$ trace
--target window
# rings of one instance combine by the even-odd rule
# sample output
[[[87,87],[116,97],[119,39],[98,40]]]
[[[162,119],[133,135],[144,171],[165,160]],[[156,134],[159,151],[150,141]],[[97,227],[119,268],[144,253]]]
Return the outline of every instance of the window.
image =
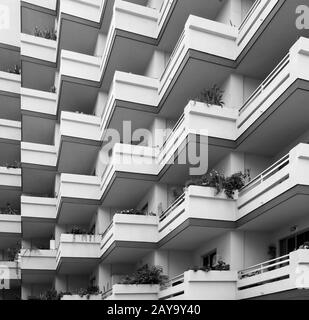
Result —
[[[203,263],[203,267],[212,268],[216,265],[217,261],[217,250],[215,250],[207,254],[202,257]]]
[[[309,241],[309,231],[305,231],[307,232],[302,232],[286,238],[281,240],[280,241],[280,255],[282,256],[290,253],[296,250],[302,245],[306,242]]]

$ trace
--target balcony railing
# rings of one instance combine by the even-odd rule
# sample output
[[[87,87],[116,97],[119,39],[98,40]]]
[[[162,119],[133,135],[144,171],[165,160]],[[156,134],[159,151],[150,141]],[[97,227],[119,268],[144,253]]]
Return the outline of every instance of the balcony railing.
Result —
[[[239,280],[240,280],[267,273],[268,273],[276,269],[276,270],[285,267],[289,265],[290,261],[290,255],[286,255],[281,257],[274,259],[268,261],[248,268],[244,270],[239,271],[238,274]]]
[[[159,221],[161,222],[167,218],[171,213],[181,205],[184,203],[185,199],[185,193],[176,199],[176,201],[171,205],[170,205],[168,209],[163,212],[160,216]]]
[[[257,186],[266,181],[274,175],[285,168],[289,163],[290,162],[290,158],[289,154],[287,154],[268,168],[255,178],[248,183],[241,191],[240,189],[240,196],[243,195],[253,189]]]
[[[263,93],[265,89],[271,85],[278,76],[282,73],[287,73],[286,67],[287,67],[290,61],[290,54],[287,54],[284,58],[277,66],[267,77],[257,89],[251,95],[240,109],[239,111],[240,115],[246,110],[247,110],[252,103]],[[256,108],[252,110],[248,117],[255,112],[258,107],[258,105]],[[280,84],[288,77],[288,73],[283,79]]]

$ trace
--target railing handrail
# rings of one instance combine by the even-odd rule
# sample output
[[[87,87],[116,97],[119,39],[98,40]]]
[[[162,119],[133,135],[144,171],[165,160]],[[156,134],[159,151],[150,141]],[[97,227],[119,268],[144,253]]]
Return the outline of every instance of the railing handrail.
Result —
[[[113,226],[114,220],[112,219],[111,223],[109,225],[106,229],[101,235],[101,239],[102,241],[107,234],[112,228]]]
[[[184,281],[184,274],[181,274],[171,279],[163,286],[161,290],[164,290],[173,286],[173,284],[178,283],[176,282],[183,283]]]
[[[246,15],[244,19],[239,27],[239,32],[241,32],[247,22],[261,2],[263,0],[256,0],[253,4],[250,9]]]
[[[283,69],[289,62],[290,60],[290,53],[288,53],[280,62],[274,69],[265,79],[258,87],[249,97],[242,106],[239,111],[239,115],[240,115],[248,108],[249,104],[259,96],[270,84]]]
[[[290,259],[290,254],[288,254],[283,256],[258,264],[245,269],[238,272],[238,275],[240,280],[244,278],[246,275],[254,273],[259,271],[265,273],[270,271],[269,268],[275,267],[288,263]]]
[[[186,29],[184,29],[181,35],[176,44],[176,45],[169,58],[167,65],[166,65],[162,75],[161,74],[160,81],[162,81],[170,65],[172,60],[176,54],[177,51],[181,44],[181,43],[185,37],[186,31]]]
[[[161,152],[167,144],[171,138],[172,136],[181,125],[184,121],[185,117],[184,113],[183,113],[176,123],[171,131],[165,140],[163,144],[160,149]]]
[[[169,216],[173,209],[174,209],[180,205],[185,199],[185,194],[187,193],[184,193],[179,197],[164,211],[159,217],[159,221],[161,222]]]
[[[265,179],[266,178],[273,175],[277,170],[279,168],[284,165],[280,170],[282,169],[289,163],[290,159],[290,155],[288,154],[286,155],[277,161],[269,167],[256,177],[243,187],[240,191],[240,193],[242,193],[248,189],[250,187],[256,183],[261,182],[263,182]]]

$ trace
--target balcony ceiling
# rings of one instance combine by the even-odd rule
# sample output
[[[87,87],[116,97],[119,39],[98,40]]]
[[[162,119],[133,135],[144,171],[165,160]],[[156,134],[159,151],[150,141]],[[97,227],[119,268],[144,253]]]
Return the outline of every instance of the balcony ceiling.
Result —
[[[96,213],[97,211],[98,205],[91,204],[78,202],[79,201],[73,202],[68,201],[70,200],[65,200],[62,204],[60,211],[58,214],[58,223],[64,225],[88,225],[91,220]]]
[[[43,118],[35,116],[22,114],[22,134],[24,142],[28,142],[49,145],[53,145],[54,143],[55,120]]]
[[[291,87],[287,92],[288,97],[284,96],[284,100],[278,102],[279,105],[275,111],[274,110],[267,112],[261,117],[265,121],[259,120],[247,131],[251,133],[246,137],[241,137],[245,139],[239,146],[237,150],[252,153],[260,154],[271,158],[292,144],[297,145],[296,139],[301,137],[304,133],[308,131],[308,127],[309,111],[308,107],[309,91],[309,83],[306,83],[303,89],[298,89],[295,91]],[[308,90],[303,90],[306,86]]]
[[[0,119],[4,119],[16,121],[20,121],[21,120],[20,109],[20,97],[13,96],[8,94],[2,93],[0,96],[0,107],[1,105],[0,112]],[[0,60],[1,62],[1,57]]]
[[[215,20],[219,12],[223,6],[225,4],[226,0],[186,0],[178,0],[175,7],[171,17],[169,20],[160,43],[160,49],[167,52],[172,52],[182,32],[186,22],[190,15],[194,15],[200,17],[212,20]]]
[[[309,37],[309,30],[298,30],[295,25],[296,21],[296,7],[305,3],[301,0],[295,0],[293,1],[285,1],[283,5],[262,34],[257,34],[256,38],[250,43],[249,50],[243,59],[238,69],[238,72],[251,77],[259,79],[264,79],[269,74],[288,52],[292,45],[297,41],[299,37]],[[264,59],[260,57],[265,57]]]
[[[297,221],[301,221],[308,220],[309,194],[309,186],[304,186],[299,189],[293,188],[254,211],[247,216],[253,220],[247,222],[239,228],[242,230],[258,231],[273,232],[280,230],[284,228],[288,230],[295,225]],[[255,214],[258,217],[254,218]]]
[[[26,219],[22,218],[22,228],[23,238],[27,239],[34,239],[39,238],[43,239],[47,237],[51,238],[54,233],[55,227],[55,222],[52,222],[48,220],[44,221],[44,219],[36,219],[32,221],[31,219]]]

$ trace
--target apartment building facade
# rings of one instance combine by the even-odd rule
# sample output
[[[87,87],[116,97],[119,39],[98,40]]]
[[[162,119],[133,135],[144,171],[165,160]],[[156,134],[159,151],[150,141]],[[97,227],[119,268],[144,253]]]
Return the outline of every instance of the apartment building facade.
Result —
[[[297,27],[297,13],[308,0],[126,0],[0,0],[0,266],[8,278],[1,299],[35,299],[54,289],[64,300],[81,299],[114,300],[183,300],[308,299],[309,235],[309,179],[306,172],[309,167],[309,126],[307,102],[309,95],[309,30]],[[124,282],[124,278],[147,266],[161,268],[166,281],[164,285]],[[97,292],[82,294],[89,287],[98,287]],[[235,187],[237,176],[243,184]],[[198,169],[191,159],[200,161]],[[209,183],[210,176],[216,183]]]

